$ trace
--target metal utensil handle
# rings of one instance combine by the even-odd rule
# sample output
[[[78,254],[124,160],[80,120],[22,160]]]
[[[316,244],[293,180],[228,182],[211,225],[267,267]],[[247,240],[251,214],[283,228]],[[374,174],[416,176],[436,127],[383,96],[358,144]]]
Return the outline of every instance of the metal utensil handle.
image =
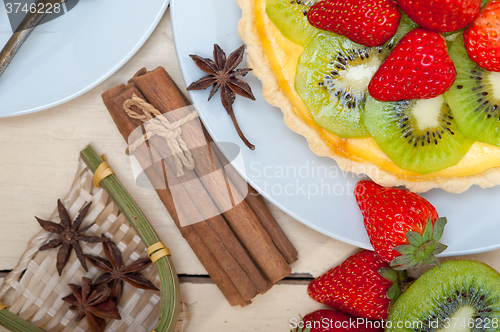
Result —
[[[30,12],[29,14],[25,16],[23,20],[11,37],[0,52],[0,76],[1,76],[12,60],[19,50],[31,33],[40,23],[47,14],[48,13],[44,11],[40,11],[36,10],[34,13]],[[53,4],[62,3],[67,0],[39,0],[35,3]]]
[[[38,12],[27,14],[17,29],[13,34],[0,53],[0,77],[31,33],[42,20],[46,16],[46,12],[40,13]]]

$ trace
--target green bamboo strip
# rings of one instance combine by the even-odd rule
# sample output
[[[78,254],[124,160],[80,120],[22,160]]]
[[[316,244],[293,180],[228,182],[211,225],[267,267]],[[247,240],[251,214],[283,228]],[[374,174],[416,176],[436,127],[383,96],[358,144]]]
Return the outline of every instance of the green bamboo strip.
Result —
[[[180,309],[180,294],[178,280],[174,267],[169,256],[166,256],[161,258],[155,263],[158,269],[161,281],[162,302],[160,319],[155,329],[156,332],[173,332],[175,326],[177,322]],[[100,184],[107,192],[136,231],[144,243],[148,247],[160,241],[157,235],[142,212],[113,174],[103,179]],[[92,172],[95,172],[98,167],[103,161],[99,155],[94,150],[90,144],[79,154]]]
[[[0,311],[0,325],[1,325],[11,331],[16,332],[45,332],[44,330],[35,326],[29,322],[23,319],[12,313],[6,308]]]

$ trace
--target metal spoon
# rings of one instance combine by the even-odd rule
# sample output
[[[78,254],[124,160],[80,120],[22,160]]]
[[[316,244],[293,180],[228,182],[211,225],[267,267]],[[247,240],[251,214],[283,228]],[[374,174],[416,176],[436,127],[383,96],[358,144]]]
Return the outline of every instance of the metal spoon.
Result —
[[[34,13],[30,13],[26,15],[21,23],[8,41],[0,52],[0,77],[31,33],[34,30],[47,14],[48,13],[44,10],[40,12],[36,9]],[[48,4],[53,4],[51,5],[60,4],[67,1],[65,0],[38,0],[36,4],[42,3],[47,5]]]

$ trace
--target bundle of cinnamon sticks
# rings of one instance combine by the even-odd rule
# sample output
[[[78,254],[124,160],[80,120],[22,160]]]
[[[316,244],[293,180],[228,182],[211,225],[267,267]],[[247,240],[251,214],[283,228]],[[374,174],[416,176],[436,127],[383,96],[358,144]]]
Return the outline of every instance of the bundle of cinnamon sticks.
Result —
[[[174,155],[164,137],[153,136],[134,151],[134,155],[138,160],[151,183],[154,183],[158,195],[183,235],[213,280],[231,305],[248,305],[257,294],[263,294],[279,281],[291,274],[290,264],[297,260],[297,252],[265,205],[262,199],[253,188],[246,183],[217,148],[206,131],[200,140],[195,122],[188,122],[181,126],[183,140],[190,149],[194,162],[194,170],[184,169],[184,175],[180,178],[176,176],[176,165],[173,159],[168,157]],[[130,80],[128,85],[121,85],[107,91],[102,95],[104,102],[120,132],[127,142],[136,128],[143,126],[143,122],[130,117],[124,109],[124,102],[136,96],[151,105],[170,121],[175,122],[188,114],[188,101],[164,69],[160,67],[150,72],[143,68]],[[205,176],[216,169],[224,169],[226,185],[238,204],[229,209],[222,208],[225,193],[213,182],[213,177]],[[180,222],[185,217],[203,221],[187,225]],[[141,114],[142,108],[132,105],[133,112]],[[174,194],[176,200],[182,199],[182,207],[174,203]],[[151,163],[151,160],[162,160],[162,163]],[[160,189],[157,183],[166,182]],[[207,212],[219,210],[216,214]],[[199,181],[195,186],[192,181]],[[175,193],[171,190],[175,185]]]

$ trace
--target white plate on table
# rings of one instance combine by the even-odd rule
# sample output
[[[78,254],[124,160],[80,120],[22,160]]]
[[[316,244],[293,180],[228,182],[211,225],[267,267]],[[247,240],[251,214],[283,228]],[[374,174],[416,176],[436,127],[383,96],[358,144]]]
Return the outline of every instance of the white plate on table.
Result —
[[[136,53],[152,33],[168,7],[169,0],[80,0],[76,7],[62,16],[36,28],[15,57],[0,79],[0,117],[16,116],[43,110],[66,102],[88,91],[112,75]],[[0,5],[0,47],[3,47],[12,34],[5,7]]]
[[[209,132],[216,141],[236,143],[241,147],[245,170],[246,177],[250,184],[274,204],[293,217],[308,226],[330,237],[367,249],[371,248],[353,193],[354,186],[362,177],[340,171],[333,159],[316,156],[309,148],[305,139],[286,127],[280,110],[267,104],[263,97],[261,84],[255,77],[249,75],[243,79],[250,84],[257,99],[255,102],[237,96],[234,106],[236,116],[243,131],[257,149],[252,152],[242,144],[219,100],[219,93],[208,103],[209,90],[191,92],[191,97]],[[171,14],[177,53],[185,81],[188,85],[204,75],[189,58],[189,54],[197,54],[204,57],[212,57],[213,44],[218,43],[228,54],[242,44],[237,31],[237,24],[241,16],[241,11],[234,0],[172,0]],[[436,189],[422,195],[436,207],[440,215],[449,218],[442,242],[449,246],[443,256],[472,254],[500,248],[500,210],[497,205],[500,198],[500,188],[482,189],[476,186],[461,194],[452,194]]]

